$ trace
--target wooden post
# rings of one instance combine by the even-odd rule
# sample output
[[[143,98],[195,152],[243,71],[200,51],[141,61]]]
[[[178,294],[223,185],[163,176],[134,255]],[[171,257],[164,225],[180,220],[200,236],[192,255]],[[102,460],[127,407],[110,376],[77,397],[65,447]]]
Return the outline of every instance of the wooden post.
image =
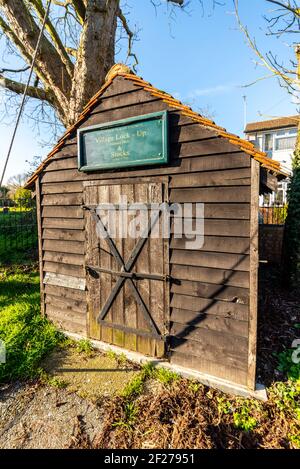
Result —
[[[41,202],[40,181],[40,177],[38,177],[35,183],[36,203],[37,217],[38,239],[38,247],[39,261],[40,281],[40,285],[41,307],[41,314],[44,318],[45,314],[45,299],[43,279],[43,259],[42,238],[42,234],[41,211]]]
[[[251,162],[251,198],[250,221],[250,287],[249,310],[249,323],[248,336],[249,340],[248,345],[248,375],[247,384],[249,389],[255,390],[256,382],[256,364],[257,342],[257,321],[258,299],[258,267],[259,263],[258,248],[258,234],[259,226],[258,222],[259,202],[260,165],[256,160],[252,159]]]

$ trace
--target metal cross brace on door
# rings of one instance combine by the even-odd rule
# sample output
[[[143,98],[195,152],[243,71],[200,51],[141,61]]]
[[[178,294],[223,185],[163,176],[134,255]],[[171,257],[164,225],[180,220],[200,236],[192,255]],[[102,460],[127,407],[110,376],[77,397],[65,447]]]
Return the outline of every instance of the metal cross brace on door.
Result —
[[[143,274],[134,274],[131,271],[138,257],[152,230],[159,218],[162,210],[160,206],[156,212],[151,214],[150,223],[142,232],[138,241],[133,249],[127,262],[125,263],[116,246],[113,240],[109,235],[108,231],[97,212],[96,208],[83,205],[83,209],[89,210],[95,222],[99,226],[100,230],[108,244],[112,254],[120,268],[120,272],[112,271],[91,266],[87,266],[87,269],[98,271],[105,271],[110,274],[119,276],[97,320],[101,324],[111,307],[120,290],[127,279],[132,292],[137,302],[140,307],[144,317],[150,327],[153,337],[161,339],[161,335],[159,330],[152,318],[149,311],[144,302],[136,286],[133,281],[135,275],[139,275],[140,279]],[[144,278],[149,278],[160,280],[167,280],[167,277],[159,276],[161,278],[153,278],[158,277],[153,274],[148,274],[144,273]]]

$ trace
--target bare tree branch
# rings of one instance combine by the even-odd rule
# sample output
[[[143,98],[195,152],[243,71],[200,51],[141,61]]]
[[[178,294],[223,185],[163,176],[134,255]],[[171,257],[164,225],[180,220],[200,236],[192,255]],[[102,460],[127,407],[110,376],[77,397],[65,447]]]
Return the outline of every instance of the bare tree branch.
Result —
[[[265,0],[268,2],[276,5],[281,7],[282,9],[287,10],[288,10],[294,14],[295,16],[300,17],[300,8],[293,8],[290,4],[290,2],[284,3],[280,2],[282,1],[274,0]]]
[[[117,14],[128,37],[128,44],[127,57],[133,57],[135,61],[134,66],[133,64],[133,69],[135,69],[139,62],[138,61],[137,55],[132,51],[132,47],[134,36],[134,34],[130,28],[127,21],[125,16],[122,11],[120,7]]]
[[[27,90],[27,95],[30,97],[41,100],[46,101],[53,104],[54,100],[54,96],[52,95],[50,91],[47,91],[41,88],[38,88],[33,86],[29,86]],[[23,94],[25,89],[25,84],[15,81],[5,77],[0,73],[0,86],[14,92],[18,94]]]
[[[41,72],[39,75],[43,82],[45,87],[51,89],[56,99],[56,101],[67,108],[68,104],[68,97],[71,86],[71,79],[61,58],[57,51],[50,41],[43,35],[40,45],[40,48],[36,58],[36,69]],[[21,50],[26,50],[25,58],[28,62],[28,56],[32,58],[36,45],[40,30],[25,4],[22,0],[0,0],[0,7],[8,20],[9,26],[14,35],[23,46]]]
[[[77,16],[81,23],[82,24],[84,23],[86,12],[86,8],[85,4],[83,0],[71,0],[71,2],[73,6]]]
[[[255,53],[259,59],[261,64],[267,68],[271,72],[271,76],[276,76],[284,81],[288,86],[292,86],[295,80],[287,75],[284,70],[279,67],[277,63],[271,60],[270,59],[267,53],[265,57],[259,50],[254,39],[252,39],[246,26],[242,22],[239,15],[238,6],[238,0],[234,0],[235,12],[237,20],[239,27],[244,34],[246,38],[247,42],[250,47]],[[271,56],[272,58],[272,53]]]
[[[66,47],[66,49],[67,53],[75,58],[77,58],[77,49],[70,47]]]
[[[185,0],[167,0],[167,2],[178,4],[178,5],[183,6]]]
[[[29,66],[25,66],[25,67],[17,69],[4,68],[0,69],[0,74],[2,74],[6,72],[13,73],[21,73],[26,71],[31,67]]]
[[[69,58],[67,51],[65,49],[57,32],[50,20],[48,15],[45,27],[49,34],[55,46],[57,51],[61,58],[61,59],[65,65],[70,77],[72,77],[74,69],[74,65]],[[36,12],[41,22],[45,15],[45,10],[41,0],[28,0]]]

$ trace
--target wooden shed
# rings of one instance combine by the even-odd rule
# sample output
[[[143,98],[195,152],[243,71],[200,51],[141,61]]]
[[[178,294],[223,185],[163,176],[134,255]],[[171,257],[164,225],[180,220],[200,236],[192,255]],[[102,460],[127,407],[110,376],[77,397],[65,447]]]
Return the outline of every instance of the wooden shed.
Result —
[[[250,389],[255,389],[258,273],[258,194],[275,186],[277,177],[285,176],[280,165],[255,148],[252,144],[233,135],[163,91],[157,89],[122,65],[115,65],[109,73],[104,85],[85,107],[78,120],[65,134],[26,184],[37,196],[42,312],[62,329],[154,357],[164,357],[171,362]],[[168,239],[147,237],[143,242],[130,239],[98,239],[96,226],[100,219],[97,215],[97,205],[116,203],[124,194],[130,202],[144,203],[148,208],[150,203],[204,203],[204,246],[200,249],[189,248],[184,238],[176,239],[173,235]],[[132,149],[124,141],[135,127],[138,136],[151,124],[163,131],[161,142],[136,143]],[[120,137],[120,145],[106,158],[111,149],[110,142]],[[121,128],[127,131],[118,137],[115,131]],[[131,157],[130,151],[138,152],[140,159]]]

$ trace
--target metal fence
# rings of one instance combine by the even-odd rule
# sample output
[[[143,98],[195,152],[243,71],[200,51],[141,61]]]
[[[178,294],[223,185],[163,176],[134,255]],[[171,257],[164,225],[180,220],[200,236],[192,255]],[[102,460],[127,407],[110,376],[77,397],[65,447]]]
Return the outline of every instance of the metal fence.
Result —
[[[287,205],[275,205],[273,206],[263,206],[259,207],[259,223],[261,224],[265,224],[284,225],[285,223],[286,218],[287,214]]]
[[[13,253],[20,252],[30,253],[30,251],[34,252],[37,248],[37,230],[36,209],[35,200],[29,198],[13,200],[6,198],[0,198],[0,259],[5,258],[7,261]]]

